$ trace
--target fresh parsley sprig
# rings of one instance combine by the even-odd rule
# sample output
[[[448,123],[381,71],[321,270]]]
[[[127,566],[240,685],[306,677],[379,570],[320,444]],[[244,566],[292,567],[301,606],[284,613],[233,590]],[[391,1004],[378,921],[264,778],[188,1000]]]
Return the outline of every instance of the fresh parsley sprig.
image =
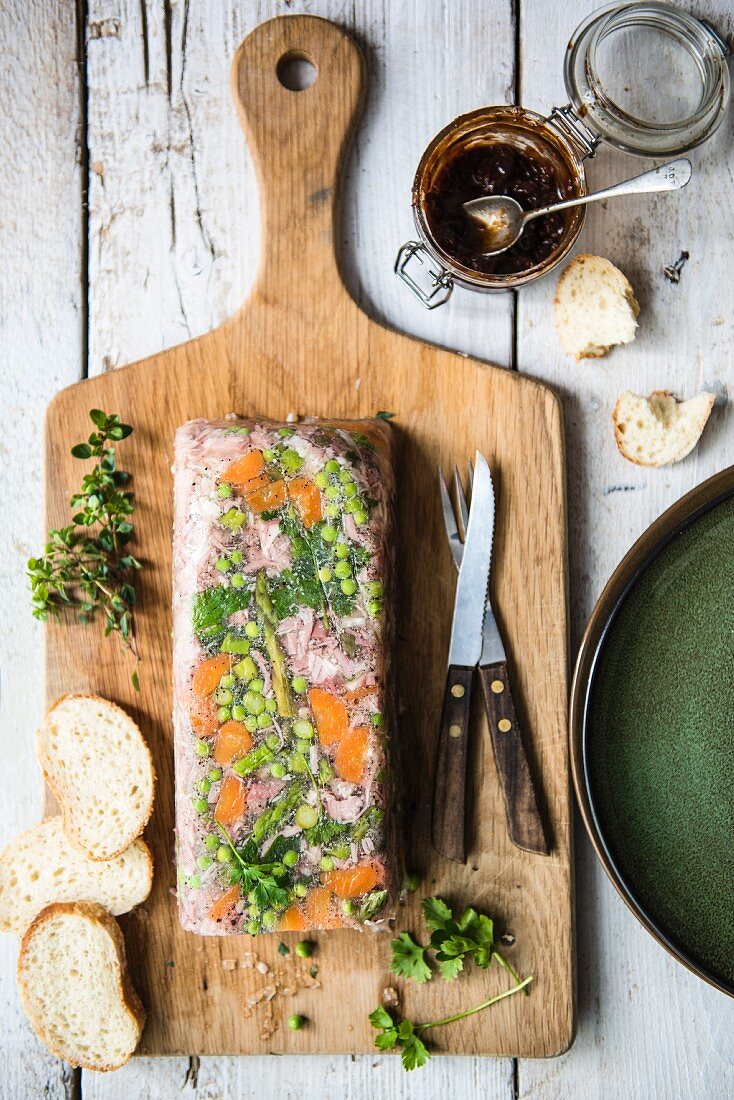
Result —
[[[424,983],[431,979],[432,972],[427,960],[427,954],[428,948],[422,946],[414,940],[410,933],[402,932],[391,942],[392,958],[391,969],[393,973],[399,976],[410,979],[420,984]]]
[[[236,847],[224,826],[218,825],[219,829],[235,858],[235,864],[230,866],[230,881],[232,885],[239,884],[243,894],[253,893],[253,902],[262,910],[269,909],[281,910],[287,906],[289,899],[289,893],[286,885],[287,873],[283,864],[278,862],[260,862],[257,847],[251,840],[242,848]]]
[[[460,917],[455,919],[451,909],[442,898],[425,898],[421,905],[431,935],[429,944],[424,947],[405,931],[392,941],[392,973],[422,983],[431,979],[428,950],[433,950],[438,968],[445,980],[452,980],[463,970],[465,961],[471,958],[481,969],[487,969],[493,960],[506,969],[517,983],[521,980],[513,966],[496,947],[492,919],[470,907],[464,909]]]
[[[134,530],[131,518],[134,508],[132,493],[124,488],[131,475],[117,468],[114,444],[128,437],[133,429],[118,417],[93,408],[89,414],[95,429],[85,442],[71,447],[73,457],[84,460],[94,457],[99,461],[83,478],[80,491],[71,497],[72,523],[62,528],[50,530],[42,556],[29,559],[27,569],[31,589],[33,616],[42,621],[59,616],[62,608],[74,608],[82,622],[89,622],[99,610],[104,618],[105,634],[118,633],[125,648],[133,653],[137,665],[132,677],[135,688],[139,690],[137,667],[138,660],[133,623],[136,594],[131,578],[142,565],[127,549]]]
[[[375,1045],[379,1050],[399,1049],[403,1066],[408,1071],[425,1065],[431,1055],[422,1038],[427,1030],[449,1024],[468,1017],[486,1009],[494,1004],[527,988],[534,978],[530,976],[522,980],[518,980],[514,986],[497,994],[478,1005],[448,1017],[439,1020],[417,1025],[405,1019],[397,1024],[384,1007],[380,1007],[369,1015],[371,1026],[380,1032],[375,1039]]]

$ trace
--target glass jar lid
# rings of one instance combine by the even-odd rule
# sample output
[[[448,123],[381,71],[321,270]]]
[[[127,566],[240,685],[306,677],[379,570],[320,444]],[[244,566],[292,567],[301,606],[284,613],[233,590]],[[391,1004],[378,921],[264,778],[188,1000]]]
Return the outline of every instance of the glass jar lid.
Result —
[[[592,13],[577,29],[567,47],[564,69],[566,87],[577,116],[606,143],[636,155],[658,157],[682,153],[710,137],[723,119],[730,93],[730,80],[726,59],[728,46],[709,24],[658,0],[646,2],[614,3]]]

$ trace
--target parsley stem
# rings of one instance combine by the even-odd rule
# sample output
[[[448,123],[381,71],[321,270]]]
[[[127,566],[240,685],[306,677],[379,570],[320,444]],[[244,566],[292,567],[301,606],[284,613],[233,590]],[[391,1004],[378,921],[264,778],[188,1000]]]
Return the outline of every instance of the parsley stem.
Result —
[[[247,869],[247,864],[243,861],[234,844],[226,828],[217,821],[215,821],[216,826],[223,836],[231,850],[244,871]]]
[[[513,995],[526,988],[533,980],[532,975],[517,983],[513,987],[498,994],[477,1006],[443,1019],[416,1026],[415,1030],[419,1034],[426,1030],[454,1022],[479,1012],[504,999]]]
[[[493,954],[499,964],[503,966],[510,974],[515,982],[518,983],[521,981],[519,974],[510,962],[498,951],[494,950]],[[529,991],[525,988],[525,996],[529,995]]]

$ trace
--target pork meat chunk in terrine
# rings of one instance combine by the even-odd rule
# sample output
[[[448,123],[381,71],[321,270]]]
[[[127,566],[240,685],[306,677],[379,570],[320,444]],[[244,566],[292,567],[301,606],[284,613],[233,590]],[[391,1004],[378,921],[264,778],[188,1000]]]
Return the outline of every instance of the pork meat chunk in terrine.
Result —
[[[389,533],[393,490],[390,430],[382,421],[316,422],[295,425],[235,420],[193,421],[179,428],[175,440],[174,605],[174,709],[178,891],[182,927],[204,935],[335,928],[383,928],[394,913],[397,885],[392,769],[385,753],[391,715],[386,689],[388,643],[386,623]]]

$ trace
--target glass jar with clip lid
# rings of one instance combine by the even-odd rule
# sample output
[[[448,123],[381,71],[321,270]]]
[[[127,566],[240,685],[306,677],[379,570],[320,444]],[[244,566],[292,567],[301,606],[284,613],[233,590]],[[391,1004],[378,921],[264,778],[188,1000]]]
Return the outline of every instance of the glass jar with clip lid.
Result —
[[[394,270],[429,310],[446,302],[455,285],[486,292],[518,288],[548,273],[568,254],[584,225],[584,205],[536,218],[513,246],[503,253],[482,253],[480,225],[462,208],[465,202],[487,195],[511,195],[526,211],[587,194],[584,163],[602,143],[641,157],[666,157],[690,150],[710,137],[722,122],[730,94],[727,44],[708,23],[661,1],[613,3],[592,13],[574,32],[566,50],[564,76],[570,103],[543,116],[520,106],[489,106],[458,117],[432,139],[419,162],[412,189],[412,207],[419,240],[405,243],[398,254]]]

